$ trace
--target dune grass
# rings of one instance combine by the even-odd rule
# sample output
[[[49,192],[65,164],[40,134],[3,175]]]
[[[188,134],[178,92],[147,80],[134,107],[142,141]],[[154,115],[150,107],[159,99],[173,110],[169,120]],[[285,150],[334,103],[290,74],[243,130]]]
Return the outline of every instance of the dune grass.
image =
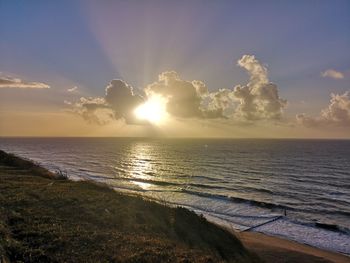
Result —
[[[130,196],[116,192],[108,188],[88,182],[75,182],[68,180],[56,180],[61,179],[38,165],[0,151],[0,261],[19,262],[261,262],[258,258],[245,249],[239,240],[227,231],[209,222],[204,218],[184,208],[172,208],[134,196]]]

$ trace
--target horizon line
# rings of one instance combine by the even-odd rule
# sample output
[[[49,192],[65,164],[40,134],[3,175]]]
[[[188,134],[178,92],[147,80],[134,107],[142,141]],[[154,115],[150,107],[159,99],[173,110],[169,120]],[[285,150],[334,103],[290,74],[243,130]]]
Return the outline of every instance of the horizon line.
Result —
[[[174,137],[170,136],[0,136],[0,139],[15,138],[13,139],[20,138],[46,139],[55,138],[68,138],[66,139],[73,138],[71,139],[78,138],[89,138],[93,139],[97,138],[122,139],[196,139],[200,139],[233,140],[350,140],[350,138],[344,137],[337,138],[329,137],[318,137],[314,138],[302,137],[196,137],[184,137],[178,136]]]

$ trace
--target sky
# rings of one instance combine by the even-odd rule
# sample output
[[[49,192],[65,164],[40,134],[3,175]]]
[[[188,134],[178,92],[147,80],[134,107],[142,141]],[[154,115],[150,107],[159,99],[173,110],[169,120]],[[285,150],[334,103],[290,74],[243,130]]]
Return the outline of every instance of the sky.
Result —
[[[207,0],[177,1],[116,1],[48,1],[0,0],[0,136],[167,136],[171,137],[338,138],[350,138],[350,2],[346,0],[268,1],[211,1]]]

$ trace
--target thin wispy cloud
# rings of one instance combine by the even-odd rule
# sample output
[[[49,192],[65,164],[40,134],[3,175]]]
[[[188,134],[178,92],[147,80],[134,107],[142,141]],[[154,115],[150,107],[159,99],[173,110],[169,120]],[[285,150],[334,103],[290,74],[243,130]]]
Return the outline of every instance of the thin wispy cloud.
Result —
[[[321,73],[321,76],[324,77],[335,79],[344,79],[344,74],[341,72],[333,69],[329,69]]]
[[[13,78],[8,76],[0,76],[0,88],[28,89],[47,89],[51,87],[45,83],[39,82],[35,82],[25,81],[21,79],[17,78]]]

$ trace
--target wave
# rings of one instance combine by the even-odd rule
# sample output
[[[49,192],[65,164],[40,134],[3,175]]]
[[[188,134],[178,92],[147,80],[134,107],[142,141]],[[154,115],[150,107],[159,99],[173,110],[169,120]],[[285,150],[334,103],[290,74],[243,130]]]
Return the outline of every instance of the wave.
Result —
[[[346,189],[350,189],[350,184],[342,182],[337,183],[333,183],[328,181],[326,183],[322,181],[318,181],[314,179],[296,178],[291,178],[289,179],[298,183],[304,183],[313,185],[317,185],[323,187],[327,187],[331,186],[336,187],[341,187]],[[340,179],[338,178],[337,178],[338,180]]]
[[[209,214],[212,216],[222,219],[222,220],[240,225],[249,229],[257,226],[246,224],[241,222],[237,223],[236,218],[255,220],[263,220],[267,222],[276,219],[283,218],[288,221],[298,225],[301,225],[318,228],[349,235],[350,233],[350,229],[336,224],[334,224],[319,222],[311,223],[307,222],[303,222],[299,220],[289,219],[284,215],[268,214],[253,215],[235,214],[220,212],[214,209],[203,209],[203,207],[193,204],[188,205],[184,205],[180,203],[172,201],[167,201],[168,204],[172,205],[176,205],[184,206],[199,213]],[[200,195],[200,196],[232,201],[240,203],[244,203],[250,205],[255,205],[260,207],[267,208],[286,210],[298,210],[290,207],[276,204],[253,200],[246,199],[238,197],[229,197],[222,195],[214,195],[206,193],[199,193],[194,191],[190,191],[185,189],[181,189],[180,191],[176,190],[170,192],[184,192],[190,194]],[[167,193],[170,191],[158,190],[151,190],[139,189],[124,187],[116,186],[118,187],[112,187],[116,190],[125,190],[129,191],[142,193],[157,192],[162,192]],[[146,197],[155,201],[161,201],[160,199],[153,197],[148,196]]]
[[[295,209],[293,208],[288,206],[260,201],[255,200],[251,199],[244,199],[246,198],[228,196],[224,195],[207,193],[194,191],[186,189],[182,189],[183,192],[199,196],[204,197],[219,199],[230,201],[233,201],[239,203],[244,203],[254,205],[265,208],[270,208],[289,209]]]
[[[224,195],[192,190],[191,187],[195,187],[199,188],[216,190],[219,189],[229,191],[243,191],[248,189],[253,192],[262,192],[271,194],[275,193],[273,191],[266,189],[250,187],[239,187],[239,189],[223,186],[203,184],[182,182],[164,181],[140,178],[124,177],[108,177],[100,175],[96,176],[92,175],[87,176],[94,179],[117,180],[129,182],[135,182],[146,183],[151,184],[156,186],[171,187],[176,187],[176,189],[184,193],[190,194],[202,197],[205,197],[213,199],[218,199],[240,203],[244,203],[250,205],[268,209],[272,210],[291,211],[307,213],[320,214],[336,214],[346,216],[350,216],[350,211],[338,210],[334,207],[327,210],[325,209],[318,209],[314,207],[312,209],[298,208],[298,205],[294,204],[294,206],[285,204],[281,204],[268,202],[260,200],[251,199],[247,199],[242,197]],[[168,189],[163,189],[164,192],[171,191]],[[155,189],[150,190],[155,192]],[[327,201],[332,201],[331,199]]]
[[[150,179],[139,178],[135,178],[127,176],[125,177],[121,177],[117,178],[107,177],[107,178],[115,180],[122,180],[134,182],[139,182],[162,186],[174,186],[182,188],[191,187],[195,187],[200,188],[217,190],[218,189],[229,191],[250,190],[248,191],[255,192],[259,192],[273,194],[273,191],[269,190],[270,189],[258,188],[251,187],[243,186],[245,187],[235,188],[218,185],[200,184],[198,183],[180,182],[163,181]],[[153,172],[145,172],[143,173],[150,176],[154,176],[156,174]],[[101,176],[101,178],[106,178],[105,176]],[[95,178],[98,179],[97,175]]]
[[[302,209],[286,205],[279,204],[262,201],[258,200],[242,198],[243,197],[235,197],[217,194],[213,194],[201,192],[194,191],[187,189],[182,189],[182,192],[203,197],[211,198],[215,199],[219,199],[228,201],[232,201],[238,203],[242,203],[263,208],[266,208],[271,210],[275,210],[277,209],[283,211],[291,211],[302,212],[322,214],[335,214],[347,216],[350,216],[350,212],[346,211],[334,211],[319,209],[314,208],[313,210]],[[344,228],[339,226],[339,228]],[[326,225],[328,224],[323,224]]]
[[[332,231],[336,232],[340,232],[349,234],[349,230],[345,229],[340,226],[335,224],[331,224],[316,222],[315,225],[317,227]]]

